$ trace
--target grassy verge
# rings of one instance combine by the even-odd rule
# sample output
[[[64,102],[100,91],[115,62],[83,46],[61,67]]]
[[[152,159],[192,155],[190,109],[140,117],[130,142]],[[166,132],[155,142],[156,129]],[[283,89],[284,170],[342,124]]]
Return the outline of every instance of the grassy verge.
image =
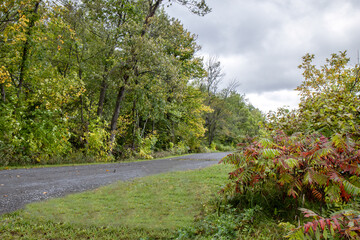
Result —
[[[116,162],[110,162],[102,161],[104,162],[98,161],[100,162],[76,163],[54,164],[44,164],[32,165],[28,165],[20,166],[22,165],[16,166],[0,166],[0,171],[2,170],[21,169],[40,168],[51,167],[55,167],[74,166],[90,165],[109,164],[123,163],[134,162],[146,161],[155,160],[165,159],[190,155],[193,155],[191,154],[183,154],[181,155],[171,155],[154,159],[138,159],[124,160]]]
[[[138,179],[130,182],[121,182],[80,194],[74,194],[69,196],[28,205],[25,210],[10,214],[0,216],[0,239],[137,239],[169,239],[177,229],[191,226],[195,216],[199,215],[204,206],[227,180],[227,174],[233,167],[224,165],[217,165],[200,170],[162,174]]]

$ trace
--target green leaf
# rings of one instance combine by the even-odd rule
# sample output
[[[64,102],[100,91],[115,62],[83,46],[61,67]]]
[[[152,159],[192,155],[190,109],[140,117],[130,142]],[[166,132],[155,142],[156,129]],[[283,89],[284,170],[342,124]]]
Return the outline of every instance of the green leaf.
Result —
[[[284,162],[291,168],[289,169],[294,169],[294,168],[299,166],[299,161],[297,159],[291,158],[286,159]]]
[[[259,143],[265,148],[272,148],[274,145],[274,143],[269,139],[264,138],[260,140]]]
[[[318,227],[315,232],[315,236],[317,240],[320,240],[321,238],[320,228]]]
[[[267,148],[268,149],[263,149],[262,151],[262,155],[264,158],[273,159],[281,154],[279,150],[275,149],[271,149]]]
[[[354,185],[348,181],[346,180],[344,180],[342,181],[345,191],[352,195],[354,195],[358,196],[360,193],[360,188]]]
[[[278,181],[281,185],[282,184],[292,183],[294,180],[293,176],[289,174],[285,173],[284,174],[283,173]]]
[[[325,228],[323,232],[323,237],[324,239],[328,239],[328,232],[326,228]]]

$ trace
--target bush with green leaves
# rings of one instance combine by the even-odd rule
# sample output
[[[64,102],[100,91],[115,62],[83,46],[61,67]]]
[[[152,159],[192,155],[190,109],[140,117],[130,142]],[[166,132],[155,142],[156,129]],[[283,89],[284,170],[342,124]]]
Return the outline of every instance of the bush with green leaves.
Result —
[[[4,133],[0,139],[1,145],[3,145],[2,151],[10,151],[12,155],[3,165],[24,164],[43,163],[47,163],[52,156],[59,156],[64,155],[70,152],[71,146],[68,141],[70,134],[67,125],[67,119],[63,117],[60,111],[37,108],[29,110],[30,106],[23,106],[16,109],[16,110],[9,108],[2,109],[1,113],[9,113],[0,119],[0,128]]]
[[[141,139],[140,143],[139,152],[139,156],[140,158],[151,159],[153,158],[151,154],[153,153],[155,146],[156,143],[158,139],[156,135],[157,134],[150,134],[145,137],[146,138]]]
[[[99,120],[101,119],[96,119],[89,124],[88,128],[88,132],[85,133],[84,139],[86,143],[85,146],[85,152],[87,155],[94,156],[100,161],[109,160],[111,160],[111,156],[109,155],[109,151],[111,151],[110,146],[107,141],[110,135],[108,131],[106,131],[106,122]]]

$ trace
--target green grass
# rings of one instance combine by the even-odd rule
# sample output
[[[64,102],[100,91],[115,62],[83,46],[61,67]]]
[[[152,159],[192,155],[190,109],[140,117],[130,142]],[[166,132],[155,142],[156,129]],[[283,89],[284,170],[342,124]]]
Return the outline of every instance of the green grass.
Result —
[[[200,170],[169,173],[140,178],[130,182],[121,182],[80,194],[73,194],[63,198],[53,199],[28,205],[25,210],[5,215],[0,217],[0,239],[137,239],[169,239],[177,229],[187,227],[193,224],[194,218],[201,213],[203,207],[227,181],[227,174],[233,167],[220,164]]]

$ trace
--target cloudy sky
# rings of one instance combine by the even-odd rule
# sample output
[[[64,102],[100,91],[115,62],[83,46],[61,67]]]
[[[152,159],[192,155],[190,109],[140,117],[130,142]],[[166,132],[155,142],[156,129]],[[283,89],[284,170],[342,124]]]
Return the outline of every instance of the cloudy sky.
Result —
[[[204,17],[200,17],[192,14],[185,8],[175,4],[166,9],[170,16],[178,18],[189,31],[198,35],[198,43],[203,47],[199,55],[208,56],[217,56],[220,61],[226,75],[223,86],[235,78],[240,84],[239,92],[244,93],[252,104],[265,112],[285,105],[295,108],[299,100],[297,94],[293,89],[302,82],[301,71],[296,67],[302,63],[302,57],[307,53],[315,54],[317,64],[322,65],[326,58],[330,57],[332,53],[347,50],[353,66],[358,62],[358,51],[360,47],[360,0],[207,0],[208,5],[212,8],[212,12]]]

